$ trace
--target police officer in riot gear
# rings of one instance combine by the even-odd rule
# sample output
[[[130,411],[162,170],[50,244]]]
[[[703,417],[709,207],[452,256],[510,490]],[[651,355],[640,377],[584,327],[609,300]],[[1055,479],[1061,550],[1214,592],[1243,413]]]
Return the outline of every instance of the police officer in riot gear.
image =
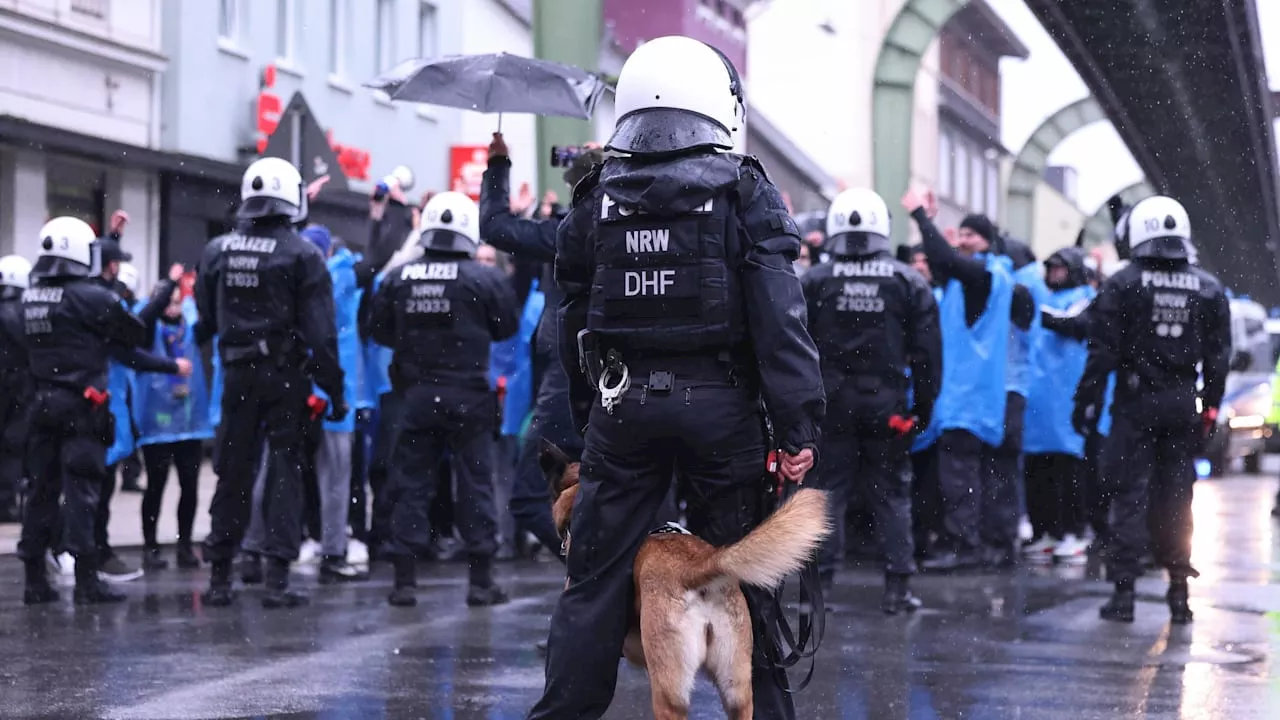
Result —
[[[17,254],[0,258],[0,523],[20,522],[17,503],[17,496],[25,474],[25,452],[31,384],[21,302],[22,293],[29,285],[31,263]]]
[[[297,557],[301,535],[303,496],[300,454],[312,380],[330,396],[330,418],[341,419],[347,412],[342,370],[338,359],[336,323],[330,276],[320,250],[296,233],[294,225],[307,217],[308,198],[297,168],[279,158],[263,158],[250,165],[243,176],[238,230],[211,241],[202,260],[195,293],[204,337],[216,334],[225,375],[216,467],[218,482],[210,508],[211,528],[205,543],[205,559],[212,563],[210,586],[204,597],[206,604],[223,607],[232,603],[231,567],[249,520],[251,494],[262,452],[267,453],[267,539],[263,554],[267,557],[265,607],[293,607],[307,603],[307,597],[288,589],[289,563]]]
[[[913,436],[928,425],[940,382],[942,349],[937,304],[926,280],[891,254],[889,212],[882,198],[869,189],[848,189],[835,198],[827,216],[825,245],[833,261],[813,267],[803,278],[810,330],[818,346],[829,407],[823,431],[825,462],[821,475],[824,488],[830,490],[837,530],[824,547],[819,571],[825,584],[831,583],[839,550],[843,548],[844,509],[851,491],[864,492],[887,563],[882,610],[888,614],[916,610],[920,602],[909,592],[907,580],[915,571],[910,482],[906,461]],[[913,392],[908,404],[908,382]]]
[[[60,526],[68,549],[76,558],[76,604],[119,602],[125,597],[100,582],[94,534],[96,505],[105,476],[105,451],[114,434],[106,389],[108,354],[115,348],[137,348],[149,341],[145,328],[120,302],[119,298],[96,279],[101,267],[100,249],[92,229],[81,220],[60,216],[41,229],[41,253],[32,271],[34,285],[23,293],[22,314],[34,390],[28,446],[28,468],[33,482],[18,552],[26,566],[25,604],[54,602],[59,598],[46,579],[44,558]],[[59,524],[59,496],[65,492],[65,509]]]
[[[802,288],[793,271],[801,237],[780,196],[756,160],[728,153],[743,122],[743,87],[731,63],[713,48],[688,37],[654,38],[637,49],[622,68],[617,87],[617,124],[606,148],[629,156],[609,158],[576,186],[572,210],[560,227],[555,278],[566,295],[560,309],[560,357],[571,380],[572,408],[590,407],[589,416],[574,419],[586,432],[567,566],[569,583],[552,616],[545,691],[529,718],[600,718],[610,704],[630,608],[632,567],[639,545],[653,528],[674,472],[679,473],[692,531],[715,546],[739,540],[768,513],[764,472],[768,447],[761,412],[762,394],[782,452],[781,473],[797,482],[813,467],[825,402],[816,348],[808,333]],[[767,595],[748,588],[746,594],[756,632],[753,686],[755,718],[794,718],[785,673],[768,660],[773,648]]]
[[[371,333],[375,342],[394,349],[390,372],[394,390],[402,395],[404,407],[391,468],[393,504],[390,541],[383,553],[394,561],[396,587],[387,600],[394,606],[416,605],[415,554],[425,553],[432,545],[428,512],[441,483],[440,470],[444,453],[449,452],[456,482],[456,511],[469,560],[468,606],[504,604],[509,599],[493,579],[492,560],[496,547],[497,521],[493,483],[494,432],[497,415],[487,379],[490,343],[511,337],[519,327],[519,309],[514,292],[503,272],[473,260],[479,241],[479,213],[475,202],[459,192],[444,192],[433,197],[425,207],[422,222],[422,259],[388,270],[371,306]]]
[[[1142,556],[1148,537],[1154,558],[1169,574],[1168,602],[1174,624],[1191,623],[1187,578],[1199,576],[1191,564],[1193,456],[1214,424],[1224,391],[1231,347],[1229,303],[1217,278],[1188,262],[1189,218],[1183,206],[1169,197],[1155,196],[1135,204],[1125,221],[1131,263],[1104,282],[1090,310],[1088,359],[1076,393],[1072,424],[1083,435],[1091,432],[1102,406],[1108,374],[1116,372],[1111,431],[1104,452],[1117,489],[1112,504],[1113,529],[1108,555],[1108,575],[1115,584],[1115,593],[1099,613],[1105,621],[1132,622],[1134,618],[1134,582],[1143,573]],[[1203,389],[1197,392],[1198,374],[1202,373]]]

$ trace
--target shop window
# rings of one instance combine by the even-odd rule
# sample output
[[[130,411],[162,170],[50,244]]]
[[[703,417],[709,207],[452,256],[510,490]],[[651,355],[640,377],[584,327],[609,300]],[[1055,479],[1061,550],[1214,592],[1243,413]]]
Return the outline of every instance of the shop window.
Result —
[[[100,168],[51,158],[47,163],[46,182],[46,201],[49,217],[69,216],[78,218],[88,223],[100,234],[105,231],[106,172]]]
[[[970,153],[966,144],[962,139],[957,139],[954,158],[954,194],[952,198],[955,203],[962,207],[967,207],[969,202],[969,174],[968,169]]]
[[[985,202],[986,174],[983,153],[974,147],[971,154],[969,168],[971,193],[969,207],[974,213],[984,213],[986,209]],[[964,168],[959,168],[957,172],[965,172]]]
[[[993,156],[986,159],[986,186],[987,190],[986,205],[986,214],[993,220],[999,217],[1000,205],[999,190],[999,177],[998,158]]]

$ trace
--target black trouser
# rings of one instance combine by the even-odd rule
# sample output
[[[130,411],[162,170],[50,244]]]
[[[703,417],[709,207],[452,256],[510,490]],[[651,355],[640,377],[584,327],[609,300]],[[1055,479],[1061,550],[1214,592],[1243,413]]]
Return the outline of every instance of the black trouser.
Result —
[[[1064,452],[1026,455],[1027,508],[1035,539],[1047,536],[1059,540],[1070,534],[1078,537],[1084,534],[1087,520],[1083,484],[1083,461]]]
[[[16,506],[17,495],[20,482],[26,475],[26,446],[30,419],[31,389],[29,376],[22,372],[9,372],[0,375],[0,514]]]
[[[1023,481],[1022,455],[1022,442],[1026,401],[1024,396],[1011,392],[1006,394],[1005,431],[1001,445],[993,449],[986,459],[982,489],[981,538],[987,547],[1012,552],[1017,541],[1020,512],[1018,497],[1018,484]]]
[[[455,492],[451,459],[446,451],[442,456],[437,466],[436,477],[438,478],[435,490],[435,496],[428,511],[428,522],[431,529],[432,541],[453,537],[455,525]]]
[[[567,378],[558,361],[548,365],[543,373],[531,421],[519,454],[509,506],[517,527],[534,535],[541,544],[552,551],[558,558],[561,541],[555,529],[551,513],[551,500],[548,482],[542,471],[539,459],[543,439],[555,444],[572,458],[580,457],[583,439],[574,428],[570,410]]]
[[[1082,484],[1084,489],[1087,520],[1094,532],[1095,539],[1102,545],[1108,544],[1110,536],[1110,514],[1113,486],[1109,484],[1110,475],[1104,462],[1104,445],[1107,437],[1094,432],[1086,440]]]
[[[819,487],[828,491],[835,532],[827,540],[820,555],[819,570],[825,580],[833,575],[845,542],[846,522],[845,508],[851,495],[860,495],[872,516],[875,535],[884,558],[886,573],[907,575],[915,573],[914,550],[911,520],[911,495],[907,461],[909,440],[890,437],[888,427],[882,422],[868,421],[864,423],[853,422],[838,410],[834,415],[830,414],[822,435],[823,439],[822,467],[819,472]]]
[[[103,562],[112,557],[114,553],[109,543],[109,537],[110,505],[113,498],[117,482],[117,470],[121,464],[117,463],[105,467],[105,473],[98,495],[97,505],[95,511],[94,536],[98,558]]]
[[[493,432],[495,419],[492,393],[485,387],[473,389],[433,385],[420,385],[406,389],[391,473],[393,507],[391,517],[391,538],[385,550],[392,557],[425,554],[431,546],[430,509],[440,486],[440,470],[445,452],[449,452],[456,485],[456,519],[467,554],[472,558],[490,558],[496,550],[497,517],[493,492]]]
[[[1105,451],[1108,457],[1103,460],[1113,469],[1116,492],[1112,506],[1112,535],[1108,553],[1108,576],[1114,582],[1134,580],[1143,573],[1142,557],[1148,541],[1156,562],[1167,569],[1171,579],[1178,580],[1197,575],[1191,564],[1191,543],[1193,527],[1192,502],[1195,476],[1193,458],[1202,440],[1202,430],[1195,421],[1147,428],[1120,414],[1113,414],[1113,423]]]
[[[135,486],[137,485],[143,471],[143,464],[139,459],[137,451],[134,451],[119,462],[120,475],[123,486]],[[134,434],[136,438],[137,433],[135,428]]]
[[[372,551],[381,550],[391,539],[391,520],[393,504],[391,478],[392,457],[396,447],[400,430],[403,401],[401,395],[393,391],[380,395],[377,423],[372,440],[367,474],[372,500],[372,510],[367,544]]]
[[[300,543],[304,493],[301,471],[303,463],[303,425],[307,417],[306,401],[310,393],[311,381],[295,363],[279,363],[274,357],[225,365],[222,417],[218,440],[220,447],[216,460],[217,484],[210,508],[211,528],[205,543],[205,558],[211,562],[232,561],[238,551],[250,518],[253,491],[263,451],[268,464],[263,499],[263,515],[266,525],[265,555],[287,561],[296,560]]]
[[[25,561],[43,561],[44,555],[57,541],[76,557],[78,569],[84,569],[86,576],[93,576],[87,571],[98,567],[95,527],[99,495],[104,485],[107,438],[114,436],[107,406],[93,407],[78,393],[67,389],[40,387],[34,394],[28,449],[28,468],[31,475],[32,487],[27,506],[18,553]],[[60,496],[65,502],[60,511]]]
[[[689,529],[717,547],[737,542],[765,518],[769,496],[762,481],[766,454],[757,393],[728,383],[725,371],[682,375],[677,368],[631,364],[632,386],[611,415],[597,404],[592,409],[582,457],[579,494],[571,521],[571,540],[567,563],[569,582],[554,611],[548,644],[545,692],[528,717],[534,720],[600,719],[612,701],[621,651],[633,609],[632,567],[639,548],[654,526],[675,471],[682,479],[681,493],[688,504]],[[772,669],[765,657],[769,623],[770,593],[744,587],[755,628],[753,687],[756,719],[795,718],[793,701],[786,691],[786,672]],[[646,392],[643,388],[651,370],[676,371],[671,392]]]
[[[930,550],[932,536],[943,534],[943,507],[938,478],[938,452],[936,443],[911,455],[911,464],[913,476],[912,489],[913,535],[917,556]]]
[[[156,528],[171,465],[175,468],[178,478],[180,494],[178,506],[178,545],[189,545],[192,540],[192,532],[198,499],[198,486],[200,469],[203,458],[202,441],[193,439],[168,443],[149,444],[141,447],[146,470],[147,482],[142,501],[142,527],[145,546],[149,548],[158,547]]]
[[[320,488],[314,461],[324,434],[322,418],[312,418],[308,415],[303,423],[302,440],[301,474],[304,492],[304,512],[303,516],[305,536],[319,543],[322,537]]]
[[[369,498],[367,488],[367,469],[368,448],[371,435],[364,421],[357,419],[356,427],[352,436],[351,465],[351,495],[348,519],[353,538],[368,544],[368,516]]]

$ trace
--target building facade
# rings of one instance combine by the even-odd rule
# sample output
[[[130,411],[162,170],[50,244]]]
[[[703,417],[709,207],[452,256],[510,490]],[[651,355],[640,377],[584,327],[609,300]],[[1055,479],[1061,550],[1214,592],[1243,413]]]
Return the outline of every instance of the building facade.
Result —
[[[427,189],[444,190],[449,186],[450,145],[462,134],[461,111],[396,102],[362,85],[406,58],[464,53],[462,26],[465,3],[454,0],[215,0],[165,4],[162,44],[170,64],[163,83],[161,148],[193,160],[161,176],[163,258],[190,262],[209,238],[227,230],[238,198],[240,174],[261,148],[257,142],[272,134],[271,112],[299,97],[310,119],[323,133],[338,163],[316,161],[310,149],[298,165],[308,179],[325,171],[336,179],[322,191],[312,209],[312,219],[327,224],[350,245],[363,246],[367,235],[367,197],[375,183],[398,165],[408,166],[416,175],[411,200]]]
[[[160,103],[162,78],[168,66],[161,44],[161,0],[9,0],[0,4],[0,122],[0,253],[18,253],[32,258],[37,253],[39,228],[51,217],[67,214],[83,218],[101,233],[114,209],[128,210],[131,220],[124,237],[140,268],[152,275],[158,264],[153,242],[160,221],[158,159],[161,129]]]
[[[974,0],[956,13],[943,28],[938,39],[939,62],[938,93],[937,193],[939,198],[939,224],[953,227],[968,213],[981,213],[998,222],[1002,205],[1001,160],[1009,155],[1001,141],[1001,85],[999,63],[1003,57],[1027,59],[1029,52],[1007,26],[984,1]]]

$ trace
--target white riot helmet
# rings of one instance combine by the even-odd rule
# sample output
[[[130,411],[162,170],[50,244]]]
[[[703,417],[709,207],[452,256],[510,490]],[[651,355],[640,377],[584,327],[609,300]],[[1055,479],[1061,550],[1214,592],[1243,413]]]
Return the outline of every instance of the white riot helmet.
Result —
[[[32,268],[31,263],[23,257],[16,255],[10,255],[0,258],[0,286],[10,288],[27,289]]]
[[[1154,258],[1174,260],[1187,258],[1191,232],[1189,218],[1185,208],[1174,199],[1164,196],[1154,196],[1145,199],[1136,204],[1128,214],[1127,227],[1130,255],[1135,258]]]
[[[425,251],[462,254],[473,258],[479,245],[479,227],[478,208],[475,202],[463,193],[450,191],[434,195],[422,210],[420,242]]]
[[[241,186],[241,204],[237,215],[244,220],[277,216],[285,217],[294,223],[305,221],[308,212],[306,193],[300,173],[292,164],[280,158],[266,157],[253,162],[244,173]]]
[[[40,253],[30,273],[38,277],[83,277],[96,276],[101,273],[101,249],[94,231],[86,222],[77,218],[64,216],[49,221],[40,230]]]
[[[827,212],[825,246],[836,256],[862,256],[889,250],[891,218],[885,201],[873,190],[862,188],[852,188],[842,192],[835,198]]]
[[[665,36],[648,41],[636,49],[625,62],[619,74],[615,95],[616,123],[614,133],[604,149],[637,155],[671,153],[697,148],[732,149],[745,120],[744,90],[736,69],[720,51],[702,42],[683,36]]]
[[[130,293],[136,297],[138,293],[140,282],[140,274],[137,268],[129,262],[121,262],[118,269],[117,279]]]

